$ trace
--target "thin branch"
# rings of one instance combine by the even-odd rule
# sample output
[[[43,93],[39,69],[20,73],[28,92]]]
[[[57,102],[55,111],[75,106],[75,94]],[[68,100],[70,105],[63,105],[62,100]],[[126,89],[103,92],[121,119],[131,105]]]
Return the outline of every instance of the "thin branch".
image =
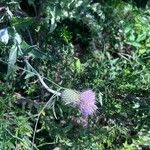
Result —
[[[53,95],[45,105],[39,113],[36,121],[33,135],[32,144],[32,150],[34,145],[35,140],[35,136],[37,128],[37,127],[39,120],[40,117],[45,108],[47,107],[50,102],[52,102],[52,100],[58,95]]]
[[[27,60],[25,60],[26,64],[30,67],[31,71],[32,69],[34,73],[35,72],[37,75],[41,83],[45,88],[45,89],[51,93],[56,94],[54,95],[60,96],[61,94],[61,93],[56,91],[49,88],[44,81],[41,76],[30,64]]]

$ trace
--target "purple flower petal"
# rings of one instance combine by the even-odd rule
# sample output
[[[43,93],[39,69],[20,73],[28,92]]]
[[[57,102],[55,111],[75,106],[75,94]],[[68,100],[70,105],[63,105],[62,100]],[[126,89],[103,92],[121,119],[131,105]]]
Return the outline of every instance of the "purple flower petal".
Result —
[[[95,98],[95,92],[91,91],[93,90],[88,90],[86,91],[85,91],[80,94],[80,98],[79,107],[82,114],[82,115],[87,116],[92,115],[97,109],[97,107],[95,103],[96,103]]]

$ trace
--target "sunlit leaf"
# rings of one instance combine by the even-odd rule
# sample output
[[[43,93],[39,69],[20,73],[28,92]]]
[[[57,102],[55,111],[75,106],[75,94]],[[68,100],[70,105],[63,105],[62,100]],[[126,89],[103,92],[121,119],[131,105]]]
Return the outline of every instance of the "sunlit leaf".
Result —
[[[8,62],[8,66],[7,77],[11,74],[14,68],[17,58],[17,51],[18,49],[16,44],[14,44],[10,50]]]

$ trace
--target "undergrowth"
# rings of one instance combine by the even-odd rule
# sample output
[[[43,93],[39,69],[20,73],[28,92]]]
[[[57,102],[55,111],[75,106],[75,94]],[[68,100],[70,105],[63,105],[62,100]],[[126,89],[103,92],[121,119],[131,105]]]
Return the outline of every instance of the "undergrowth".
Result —
[[[140,149],[144,150],[150,148],[150,67],[150,24],[149,26],[150,13],[148,4],[144,9],[138,8],[130,1],[126,2],[119,0],[112,1],[72,0],[55,1],[49,0],[8,1],[1,1],[2,7],[0,7],[0,109],[0,150],[9,150],[13,149],[24,150],[29,150],[31,149],[44,150],[52,149],[57,150],[64,150],[68,149],[75,150],[136,150]],[[59,94],[66,89],[71,89],[83,92],[86,89],[92,89],[96,94],[96,103],[97,111],[86,119],[82,114],[74,105],[66,105],[62,100]]]

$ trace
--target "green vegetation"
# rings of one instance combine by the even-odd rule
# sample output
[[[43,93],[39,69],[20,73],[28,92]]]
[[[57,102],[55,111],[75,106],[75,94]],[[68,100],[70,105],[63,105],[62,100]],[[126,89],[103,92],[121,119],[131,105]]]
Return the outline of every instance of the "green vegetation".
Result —
[[[146,150],[150,149],[150,20],[150,9],[149,2],[146,4],[140,1],[106,0],[4,0],[0,0],[0,150],[86,150]],[[96,106],[94,105],[91,111],[92,115],[83,116],[80,104],[77,102],[86,89],[92,89],[93,93],[95,92],[96,96]]]

